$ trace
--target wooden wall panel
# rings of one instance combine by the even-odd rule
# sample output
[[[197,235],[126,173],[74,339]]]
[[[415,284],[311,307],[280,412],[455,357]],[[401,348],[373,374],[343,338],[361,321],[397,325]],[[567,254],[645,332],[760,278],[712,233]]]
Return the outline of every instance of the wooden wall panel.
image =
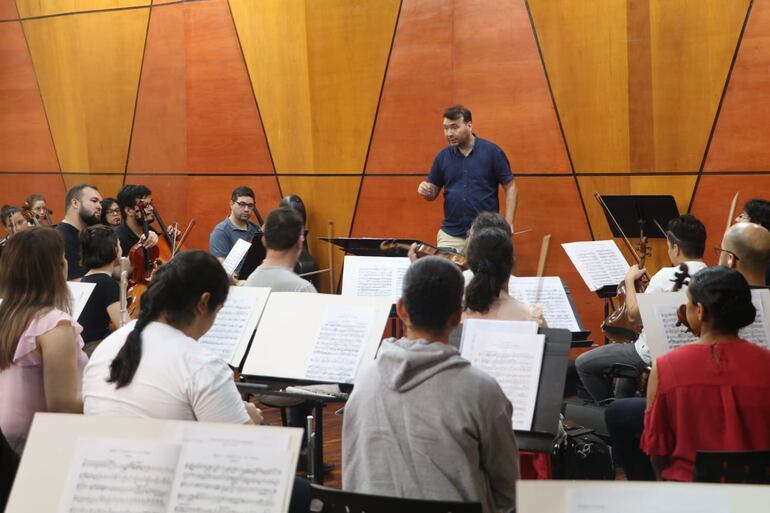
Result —
[[[20,207],[31,193],[40,193],[45,196],[48,205],[54,212],[53,217],[54,223],[63,217],[63,212],[65,189],[61,175],[57,173],[46,174],[38,173],[2,173],[0,177],[0,206],[7,204]]]
[[[593,234],[595,240],[603,240],[612,238],[612,234],[604,213],[599,204],[593,196],[596,191],[602,194],[668,194],[673,195],[680,213],[686,213],[693,193],[697,177],[693,175],[650,175],[646,176],[586,176],[578,177],[581,193],[585,204]],[[651,275],[662,267],[671,265],[667,255],[667,248],[665,239],[651,239],[652,257],[648,258],[645,266]],[[625,255],[630,264],[635,262],[621,239],[616,239],[618,246]],[[635,245],[638,241],[638,234],[631,240]],[[626,234],[631,238],[633,234]]]
[[[750,2],[746,0],[650,0],[652,63],[651,69],[654,105],[654,150],[656,171],[696,171],[700,168],[731,63]]]
[[[0,96],[0,156],[0,170],[17,171],[55,171],[59,168],[34,71],[20,22],[8,22],[0,24]]]
[[[18,19],[18,14],[14,0],[0,0],[0,20]]]
[[[576,171],[611,172],[630,169],[629,147],[628,57],[627,48],[626,2],[615,0],[600,0],[585,2],[570,0],[528,0],[530,10],[574,167]]]
[[[56,15],[57,14],[98,10],[144,6],[150,5],[151,0],[47,0],[43,1],[39,0],[16,0],[19,13],[22,18]]]
[[[82,183],[87,183],[96,186],[103,198],[110,197],[116,197],[118,192],[123,185],[124,175],[108,174],[93,175],[91,174],[64,174],[63,177],[66,191],[73,186]]]
[[[319,241],[317,237],[326,237],[329,221],[333,221],[333,237],[346,237],[350,232],[361,177],[336,177],[280,176],[278,178],[283,196],[294,194],[302,197],[307,212],[308,246],[310,252],[318,263],[320,270],[329,267],[328,246],[326,242]],[[334,250],[335,290],[339,282],[343,256],[343,252]],[[330,293],[328,274],[323,274],[320,280],[320,291]]]
[[[691,210],[692,214],[699,218],[706,225],[708,234],[706,260],[711,264],[717,264],[717,259],[712,249],[720,245],[726,226],[732,200],[736,192],[740,194],[735,214],[736,216],[742,211],[742,207],[745,202],[753,198],[770,199],[770,175],[726,175],[704,174],[700,179]]]
[[[36,19],[23,22],[62,171],[79,172],[124,172],[149,13],[148,8]]]
[[[154,9],[151,17],[128,165],[128,172],[198,172],[229,173],[241,171],[272,173],[272,165],[250,83],[226,0],[216,0],[174,5]]]
[[[126,184],[145,184],[152,192],[153,202],[159,209],[163,218],[166,223],[178,222],[183,230],[192,218],[196,218],[196,223],[184,247],[209,250],[209,235],[215,226],[229,215],[230,211],[229,203],[232,190],[241,185],[247,185],[255,191],[257,205],[263,217],[279,203],[281,197],[275,176],[223,176],[219,177],[207,176],[163,176],[152,174],[145,175],[132,175],[126,178]]]
[[[441,0],[404,0],[402,7],[367,166],[367,173],[404,173],[427,172],[437,151],[446,144],[441,128],[441,115],[445,107],[458,102],[466,104],[474,113],[474,128],[480,136],[493,140],[505,150],[516,173],[539,172],[569,172],[569,164],[525,4],[519,0],[485,0],[474,2],[448,2]]]
[[[754,3],[721,109],[704,170],[709,171],[747,171],[770,170],[770,147],[768,136],[770,132],[770,103],[767,99],[770,95],[770,3],[762,1]]]
[[[360,173],[363,169],[399,6],[399,0],[368,0],[352,3],[345,0],[273,0],[261,2],[246,0],[232,0],[230,4],[260,110],[276,169],[280,173]]]

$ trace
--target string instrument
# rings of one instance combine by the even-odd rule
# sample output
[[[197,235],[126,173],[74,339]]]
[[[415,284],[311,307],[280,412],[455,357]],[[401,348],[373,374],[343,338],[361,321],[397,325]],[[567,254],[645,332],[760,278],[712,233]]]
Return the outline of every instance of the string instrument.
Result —
[[[468,269],[467,259],[461,254],[440,250],[440,249],[422,242],[418,242],[415,251],[418,258],[429,256],[438,256],[450,260],[464,270]],[[410,245],[393,241],[383,241],[380,245],[380,250],[384,251],[393,250],[399,250],[410,251]]]
[[[153,206],[154,215],[161,227],[161,235],[159,239],[160,260],[166,262],[173,258],[181,249],[184,242],[187,238],[192,229],[196,223],[196,219],[192,219],[183,233],[179,234],[178,223],[174,223],[172,230],[170,225],[166,225],[161,216],[159,211]],[[173,236],[169,232],[173,232]]]
[[[690,275],[688,267],[685,263],[679,264],[679,271],[675,273],[674,285],[672,289],[673,292],[677,292],[684,286],[689,284]],[[688,322],[686,315],[686,304],[682,304],[677,309],[677,320],[676,325],[677,327],[682,326],[685,328],[685,332],[693,332],[691,327]]]
[[[44,220],[48,226],[52,226],[53,224],[51,217],[54,211],[46,207],[44,212],[42,213],[35,212],[28,201],[25,201],[22,206],[21,209],[24,214],[28,219],[30,223],[36,226],[40,226]]]
[[[642,328],[641,320],[633,322],[628,319],[626,304],[626,287],[625,280],[618,284],[615,298],[608,299],[613,310],[605,319],[601,326],[602,331],[610,342],[619,343],[626,343],[633,342],[637,339]],[[645,259],[651,256],[651,249],[648,245],[647,237],[641,234],[638,247],[634,247],[622,230],[619,224],[599,194],[595,193],[595,197],[605,211],[617,230],[621,235],[624,242],[634,258],[640,269],[644,268]],[[649,283],[649,275],[645,274],[634,282],[635,293],[643,293]]]
[[[162,262],[159,258],[160,254],[160,249],[157,244],[151,247],[145,246],[150,232],[148,219],[151,214],[147,203],[138,199],[136,205],[140,212],[142,217],[143,238],[130,249],[128,259],[133,269],[129,281],[127,293],[128,311],[131,318],[137,318],[140,308],[140,299],[146,290],[153,273]]]
[[[128,305],[128,281],[129,283],[128,261],[128,257],[121,257],[120,262],[120,324],[118,328],[125,326],[128,322],[129,318]]]
[[[534,300],[530,307],[540,309],[539,304],[542,293],[544,278],[544,270],[551,239],[551,234],[547,234],[543,237],[536,276],[538,278],[538,282]],[[543,313],[540,311],[537,320],[542,327],[548,327]]]

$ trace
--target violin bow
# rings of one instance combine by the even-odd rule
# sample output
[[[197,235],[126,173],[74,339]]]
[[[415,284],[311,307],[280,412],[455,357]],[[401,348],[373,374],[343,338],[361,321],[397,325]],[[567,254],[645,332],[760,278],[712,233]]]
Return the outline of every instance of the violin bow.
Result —
[[[730,209],[728,215],[726,225],[726,230],[730,228],[733,223],[736,208],[740,193],[737,191],[732,200]]]
[[[640,257],[627,237],[621,228],[619,224],[612,213],[603,200],[598,192],[594,192],[594,196],[601,206],[614,225],[617,230],[621,235],[623,240],[627,247],[630,251],[638,264],[642,261]]]
[[[537,277],[539,278],[536,292],[534,300],[534,304],[540,303],[539,302],[543,286],[543,277],[545,264],[549,248],[551,238],[551,234],[548,234],[543,237],[537,271]]]

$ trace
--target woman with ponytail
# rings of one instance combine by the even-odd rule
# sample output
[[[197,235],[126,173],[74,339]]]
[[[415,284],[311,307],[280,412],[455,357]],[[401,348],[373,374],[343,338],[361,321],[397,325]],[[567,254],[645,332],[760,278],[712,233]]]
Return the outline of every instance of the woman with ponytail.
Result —
[[[64,255],[64,243],[57,232],[47,228],[33,227],[15,235],[9,240],[0,260],[0,384],[0,428],[14,450],[21,454],[35,412],[82,413],[81,385],[80,381],[87,359],[82,350],[81,326],[70,316],[70,296],[66,281],[67,265]]]
[[[232,372],[225,362],[196,342],[209,330],[226,299],[229,288],[228,277],[217,259],[203,251],[185,251],[157,270],[143,298],[138,320],[116,331],[101,342],[92,355],[84,374],[83,393],[86,414],[144,417],[231,423],[260,423],[261,417],[255,406],[243,402],[235,386]]]
[[[770,448],[770,350],[740,338],[737,330],[753,323],[756,311],[751,300],[751,291],[746,279],[737,271],[723,267],[712,267],[701,270],[694,275],[688,288],[687,319],[697,340],[658,357],[653,365],[648,384],[647,401],[641,447],[651,458],[654,466],[664,480],[692,481],[696,451],[724,451],[763,450]]]
[[[508,285],[514,265],[513,248],[510,235],[498,228],[483,228],[474,232],[470,238],[466,252],[468,263],[473,275],[465,290],[465,308],[462,320],[469,319],[514,320],[519,321],[535,320],[544,325],[540,309],[532,309],[529,305],[510,296],[508,292]]]

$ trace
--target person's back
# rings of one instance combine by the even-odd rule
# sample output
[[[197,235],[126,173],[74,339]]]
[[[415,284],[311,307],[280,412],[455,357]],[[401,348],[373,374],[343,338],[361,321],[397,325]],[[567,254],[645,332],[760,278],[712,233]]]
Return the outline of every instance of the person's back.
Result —
[[[453,263],[434,257],[427,257],[413,264],[405,277],[403,296],[396,305],[399,315],[405,323],[407,336],[399,340],[389,339],[383,342],[376,360],[363,367],[357,377],[354,390],[346,406],[343,428],[343,488],[352,492],[425,499],[481,502],[485,513],[513,506],[515,481],[518,476],[518,451],[512,428],[512,407],[495,380],[483,372],[470,366],[447,341],[449,334],[460,320],[463,278]]]

